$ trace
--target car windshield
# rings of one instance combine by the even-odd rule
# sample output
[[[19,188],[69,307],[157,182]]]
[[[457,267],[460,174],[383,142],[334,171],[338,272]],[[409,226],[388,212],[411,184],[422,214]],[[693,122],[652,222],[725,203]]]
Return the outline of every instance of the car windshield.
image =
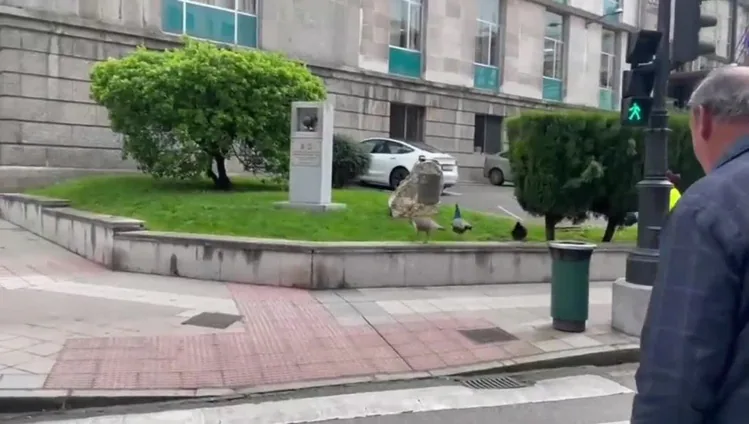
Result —
[[[408,141],[406,143],[418,149],[423,150],[430,153],[443,153],[443,152],[436,148],[432,146],[422,142],[412,142]]]

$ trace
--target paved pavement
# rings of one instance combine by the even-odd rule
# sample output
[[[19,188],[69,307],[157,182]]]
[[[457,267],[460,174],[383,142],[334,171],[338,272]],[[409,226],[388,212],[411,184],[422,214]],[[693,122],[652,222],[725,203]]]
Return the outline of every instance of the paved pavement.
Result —
[[[381,387],[369,386],[312,393],[297,393],[290,397],[270,396],[220,404],[166,404],[98,410],[77,411],[56,416],[58,424],[126,424],[168,422],[213,424],[226,423],[279,424],[305,423],[340,424],[436,424],[501,422],[535,424],[628,424],[634,390],[633,374],[636,366],[625,365],[602,369],[589,367],[538,372],[512,376],[518,380],[529,383],[526,387],[497,389],[476,389],[464,386],[455,381],[437,380],[407,384],[393,384]],[[50,424],[54,421],[41,421]]]
[[[265,388],[329,381],[367,381],[442,374],[447,369],[484,364],[496,366],[561,355],[617,349],[637,341],[610,330],[610,284],[592,285],[589,330],[584,334],[562,334],[550,328],[547,285],[517,285],[414,289],[383,289],[316,292],[111,272],[0,220],[0,396],[111,396],[128,394],[171,396],[218,395],[245,388],[261,391]]]

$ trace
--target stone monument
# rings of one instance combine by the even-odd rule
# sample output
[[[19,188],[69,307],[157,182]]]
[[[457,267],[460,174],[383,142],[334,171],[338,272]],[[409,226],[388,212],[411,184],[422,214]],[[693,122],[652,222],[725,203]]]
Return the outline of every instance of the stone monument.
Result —
[[[318,211],[338,210],[345,208],[344,204],[332,203],[331,199],[332,191],[332,175],[334,116],[334,108],[332,102],[328,100],[323,102],[293,102],[291,113],[291,133],[289,195],[289,200],[275,204],[279,207]]]
[[[390,197],[388,203],[391,218],[400,218],[429,217],[438,215],[439,209],[440,196],[443,190],[443,176],[441,166],[435,161],[420,160],[413,168],[407,178],[398,186]]]

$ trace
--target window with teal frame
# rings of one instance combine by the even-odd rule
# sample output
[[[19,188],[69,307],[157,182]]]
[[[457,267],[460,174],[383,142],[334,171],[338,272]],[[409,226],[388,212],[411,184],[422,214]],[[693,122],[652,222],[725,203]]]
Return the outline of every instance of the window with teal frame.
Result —
[[[491,91],[498,91],[500,82],[499,62],[500,52],[500,0],[478,0],[478,6],[477,29],[475,45],[474,70],[474,87],[479,89]]]
[[[616,33],[608,30],[602,30],[599,77],[599,108],[607,110],[615,110],[615,79],[619,74],[616,68]]]
[[[603,20],[610,23],[619,23],[621,20],[622,13],[616,13],[617,9],[621,8],[621,0],[603,0]]]
[[[564,79],[565,57],[564,39],[565,35],[564,18],[560,15],[547,11],[545,18],[545,28],[543,58],[542,98],[546,100],[555,101],[562,101],[564,98]]]
[[[614,94],[613,90],[604,88],[599,88],[599,108],[606,110],[615,110]]]
[[[200,39],[227,44],[239,45],[253,48],[257,47],[257,9],[256,0],[204,0],[200,1],[182,0],[162,0],[162,30],[167,33],[179,35],[186,35]]]
[[[422,0],[391,0],[391,19],[389,55],[389,73],[412,78],[422,78],[422,17],[423,11]]]

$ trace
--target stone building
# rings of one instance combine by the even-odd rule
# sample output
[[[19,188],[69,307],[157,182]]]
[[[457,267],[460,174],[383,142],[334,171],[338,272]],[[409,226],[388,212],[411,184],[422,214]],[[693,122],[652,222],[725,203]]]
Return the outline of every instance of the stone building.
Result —
[[[576,106],[610,109],[618,108],[621,63],[626,32],[648,18],[640,0],[583,0],[431,0],[0,0],[0,190],[14,190],[84,173],[134,169],[134,164],[121,160],[120,138],[108,129],[107,113],[89,99],[89,70],[94,62],[124,55],[141,43],[156,49],[174,46],[182,34],[218,42],[284,52],[309,63],[315,73],[324,78],[337,107],[335,129],[357,137],[388,136],[424,141],[457,157],[464,178],[480,178],[483,154],[499,152],[504,146],[503,119],[524,109]]]

